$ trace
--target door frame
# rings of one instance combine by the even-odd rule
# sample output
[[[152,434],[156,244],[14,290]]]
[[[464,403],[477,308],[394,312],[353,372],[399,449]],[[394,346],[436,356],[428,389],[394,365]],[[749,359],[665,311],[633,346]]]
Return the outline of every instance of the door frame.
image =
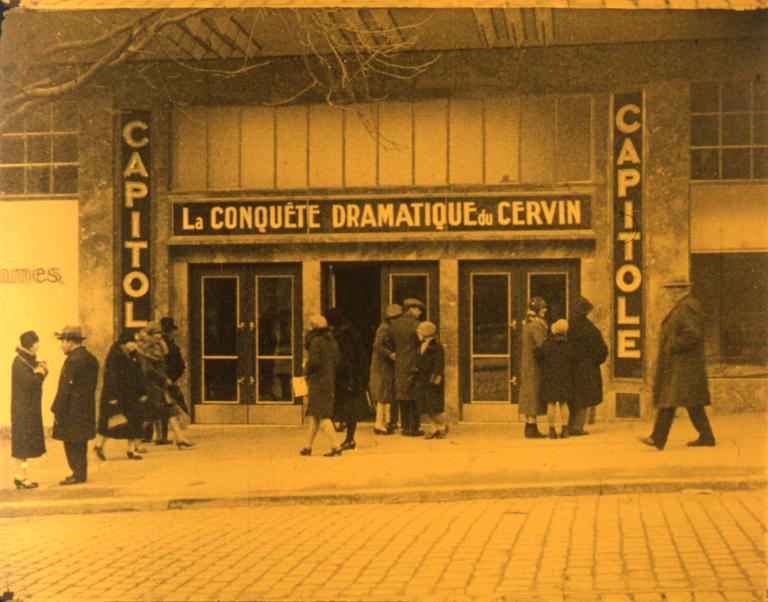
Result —
[[[466,404],[481,406],[496,406],[517,405],[519,385],[519,360],[521,345],[520,335],[522,323],[525,317],[530,293],[530,275],[564,273],[566,277],[566,315],[568,315],[574,299],[578,297],[580,289],[580,271],[581,265],[579,259],[524,259],[526,260],[488,261],[459,261],[459,268],[459,402],[462,407]],[[470,331],[472,324],[472,274],[509,274],[509,308],[508,312],[510,333],[509,348],[512,356],[509,373],[510,387],[509,401],[472,402],[472,356],[471,349],[472,335]]]

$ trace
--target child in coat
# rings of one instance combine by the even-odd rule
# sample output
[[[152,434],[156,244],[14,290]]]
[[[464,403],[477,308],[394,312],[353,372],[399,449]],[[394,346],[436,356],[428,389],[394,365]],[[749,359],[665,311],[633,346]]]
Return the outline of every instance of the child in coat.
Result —
[[[560,319],[551,325],[552,336],[546,340],[542,346],[534,352],[540,367],[540,378],[539,395],[540,401],[547,406],[547,417],[549,425],[549,438],[554,439],[558,438],[558,425],[561,439],[568,437],[568,402],[572,399],[573,383],[573,370],[575,355],[575,351],[567,340],[568,324],[566,320]]]

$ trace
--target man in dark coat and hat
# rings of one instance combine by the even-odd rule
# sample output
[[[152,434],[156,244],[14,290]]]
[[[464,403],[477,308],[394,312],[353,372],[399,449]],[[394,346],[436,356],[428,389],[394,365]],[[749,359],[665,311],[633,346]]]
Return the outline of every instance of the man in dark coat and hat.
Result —
[[[185,370],[186,365],[179,347],[175,340],[175,334],[178,328],[173,317],[162,317],[160,320],[160,325],[162,332],[162,337],[166,344],[168,351],[165,357],[166,367],[168,377],[173,381],[173,392],[181,409],[188,413],[189,411],[180,388],[178,387],[177,382],[182,376]],[[160,432],[156,436],[155,445],[162,445],[170,444],[171,442],[168,438],[168,427],[169,421],[168,417],[163,417],[160,421]]]
[[[67,326],[59,333],[55,333],[61,344],[62,350],[67,357],[61,370],[57,393],[50,411],[54,414],[53,438],[63,441],[68,463],[73,472],[59,484],[68,485],[87,482],[87,441],[95,437],[95,391],[98,379],[99,365],[98,361],[83,345],[84,337],[80,326]]]
[[[417,334],[417,329],[424,307],[424,303],[417,299],[409,298],[404,300],[403,305],[404,313],[391,321],[391,328],[395,354],[395,373],[394,378],[395,400],[399,403],[403,434],[407,436],[420,436],[424,434],[420,429],[419,414],[412,395],[411,381],[414,369],[418,361],[420,344]]]
[[[600,367],[607,359],[608,349],[600,331],[587,317],[594,307],[585,297],[579,297],[574,304],[573,314],[569,327],[568,339],[575,352],[573,371],[573,384],[572,397],[569,403],[569,414],[568,431],[571,436],[588,435],[584,428],[588,408],[598,406],[603,400],[602,378]]]
[[[703,346],[704,319],[701,304],[691,294],[691,283],[683,279],[678,279],[664,285],[673,297],[674,306],[662,323],[659,341],[659,350],[653,392],[653,403],[658,410],[653,431],[650,437],[639,438],[642,443],[662,450],[665,446],[677,407],[685,407],[699,435],[698,439],[687,443],[690,447],[715,446],[715,439],[704,406],[711,404],[708,389]]]

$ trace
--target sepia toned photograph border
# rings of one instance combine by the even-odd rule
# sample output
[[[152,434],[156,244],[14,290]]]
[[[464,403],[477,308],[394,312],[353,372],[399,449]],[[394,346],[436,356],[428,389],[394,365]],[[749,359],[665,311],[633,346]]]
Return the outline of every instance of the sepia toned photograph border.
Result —
[[[613,601],[756,601],[768,598],[768,420],[768,5],[765,0],[305,1],[276,0],[0,0],[0,346],[0,601],[66,600]]]

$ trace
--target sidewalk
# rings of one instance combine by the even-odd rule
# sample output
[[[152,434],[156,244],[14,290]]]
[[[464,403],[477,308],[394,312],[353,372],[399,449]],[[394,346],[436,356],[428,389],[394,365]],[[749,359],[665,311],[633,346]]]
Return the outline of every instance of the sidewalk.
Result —
[[[522,437],[523,424],[457,424],[447,439],[428,441],[399,435],[374,436],[369,422],[358,426],[358,449],[334,458],[322,457],[324,442],[318,439],[314,457],[298,456],[306,435],[304,427],[224,426],[192,426],[188,436],[198,444],[190,450],[177,450],[175,446],[146,445],[149,451],[142,462],[127,460],[124,442],[111,440],[106,445],[107,462],[98,461],[89,444],[89,482],[64,488],[57,483],[69,473],[61,442],[47,440],[48,454],[30,462],[30,477],[42,484],[38,490],[13,490],[14,459],[10,458],[10,440],[0,440],[0,517],[48,513],[74,513],[276,503],[310,503],[387,502],[565,494],[606,493],[717,488],[735,489],[765,487],[767,471],[768,415],[761,413],[714,416],[711,421],[719,444],[714,448],[687,448],[684,443],[697,435],[684,412],[675,422],[666,448],[663,453],[639,443],[636,437],[649,434],[649,421],[591,424],[589,436],[559,440],[527,440]]]

